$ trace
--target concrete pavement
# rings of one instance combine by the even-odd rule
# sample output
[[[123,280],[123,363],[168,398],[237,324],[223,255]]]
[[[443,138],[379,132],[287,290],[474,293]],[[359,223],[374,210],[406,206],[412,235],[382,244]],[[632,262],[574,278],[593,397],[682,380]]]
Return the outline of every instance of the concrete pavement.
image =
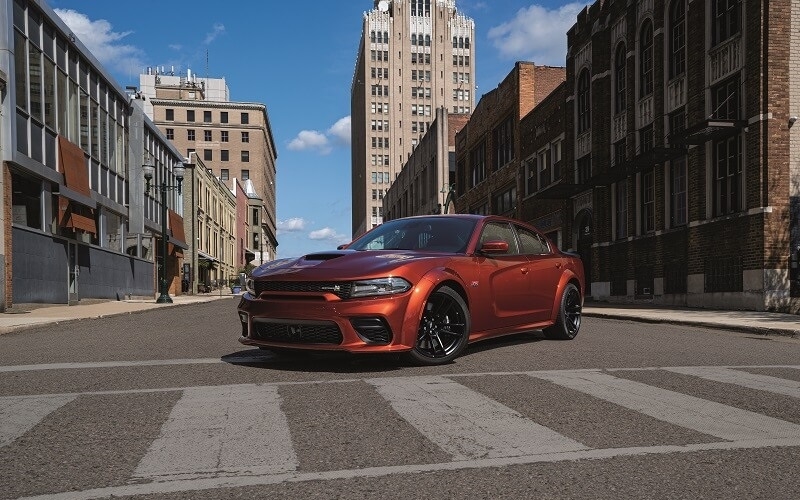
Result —
[[[587,301],[583,310],[584,316],[609,318],[654,323],[682,324],[763,334],[775,334],[800,338],[800,315],[769,312],[720,310],[637,306]],[[172,296],[172,304],[157,304],[155,299],[140,299],[97,301],[82,301],[80,305],[46,304],[28,304],[12,307],[9,312],[0,313],[0,334],[46,324],[56,324],[75,320],[125,314],[156,308],[177,306],[223,299],[230,299],[236,297],[223,289],[222,293],[216,292],[205,294]]]

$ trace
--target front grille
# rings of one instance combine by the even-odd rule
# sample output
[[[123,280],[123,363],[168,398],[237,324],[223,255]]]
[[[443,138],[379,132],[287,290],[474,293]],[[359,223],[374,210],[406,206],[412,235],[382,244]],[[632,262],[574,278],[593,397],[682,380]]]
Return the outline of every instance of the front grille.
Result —
[[[254,283],[254,289],[257,296],[263,292],[292,293],[332,293],[342,299],[349,298],[352,285],[351,282],[335,282],[331,281],[321,282],[287,281],[262,281],[256,280]]]
[[[261,340],[295,344],[341,344],[343,337],[337,324],[333,322],[299,322],[253,321],[253,334],[256,339]]]

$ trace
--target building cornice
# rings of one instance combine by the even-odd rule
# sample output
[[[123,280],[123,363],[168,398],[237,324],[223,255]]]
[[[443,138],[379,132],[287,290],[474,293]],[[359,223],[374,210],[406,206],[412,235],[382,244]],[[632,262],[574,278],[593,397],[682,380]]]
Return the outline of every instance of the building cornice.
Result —
[[[169,99],[151,98],[150,100],[153,105],[168,105],[176,107],[181,107],[202,108],[200,107],[211,108],[242,109],[262,111],[266,114],[266,105],[261,103],[226,102],[222,102],[198,100],[191,100]]]

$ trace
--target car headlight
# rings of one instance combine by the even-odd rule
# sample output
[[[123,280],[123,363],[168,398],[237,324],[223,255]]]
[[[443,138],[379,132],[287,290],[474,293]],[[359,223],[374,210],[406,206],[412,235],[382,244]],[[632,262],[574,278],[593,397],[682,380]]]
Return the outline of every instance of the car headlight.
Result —
[[[407,291],[411,288],[411,284],[403,278],[395,277],[382,278],[358,281],[354,282],[351,290],[350,297],[354,297],[377,296],[399,294]]]

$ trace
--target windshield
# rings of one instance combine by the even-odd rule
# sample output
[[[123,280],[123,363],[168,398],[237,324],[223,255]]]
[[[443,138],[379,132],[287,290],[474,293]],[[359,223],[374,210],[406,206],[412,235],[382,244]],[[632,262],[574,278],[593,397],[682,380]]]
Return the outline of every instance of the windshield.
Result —
[[[455,253],[463,253],[475,226],[477,220],[435,216],[430,217],[397,219],[384,223],[350,244],[347,248],[358,250],[418,250]]]

